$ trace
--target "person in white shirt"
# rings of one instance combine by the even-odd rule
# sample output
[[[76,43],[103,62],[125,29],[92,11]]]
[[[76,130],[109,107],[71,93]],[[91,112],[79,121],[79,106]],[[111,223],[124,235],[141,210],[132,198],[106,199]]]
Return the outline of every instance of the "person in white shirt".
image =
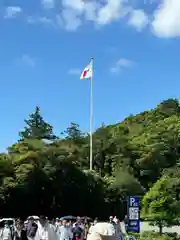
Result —
[[[119,219],[115,216],[113,219],[114,223],[117,224],[118,220]]]
[[[13,236],[12,235],[11,230],[7,223],[6,222],[4,228],[1,229],[0,235],[0,239],[3,240],[13,240]]]
[[[35,240],[57,240],[57,235],[53,226],[51,225],[53,224],[49,224],[47,218],[44,216],[40,216],[40,219],[39,219],[37,232],[35,238]]]
[[[117,236],[116,235],[114,226],[110,223],[102,222],[98,222],[92,229],[91,233],[88,234],[87,239],[88,240],[117,240]]]
[[[60,222],[59,218],[56,218],[55,225],[55,230],[57,233],[59,226],[60,228]]]
[[[73,238],[73,234],[71,229],[70,226],[67,225],[67,221],[65,220],[63,220],[62,224],[59,228],[58,235],[58,240],[71,240]]]

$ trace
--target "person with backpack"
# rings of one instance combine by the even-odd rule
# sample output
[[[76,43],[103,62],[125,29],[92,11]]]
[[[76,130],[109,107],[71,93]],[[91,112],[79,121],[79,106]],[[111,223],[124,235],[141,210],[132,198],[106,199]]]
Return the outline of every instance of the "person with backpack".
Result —
[[[81,240],[83,235],[83,230],[85,229],[82,229],[80,224],[76,223],[75,224],[73,228],[73,240]]]

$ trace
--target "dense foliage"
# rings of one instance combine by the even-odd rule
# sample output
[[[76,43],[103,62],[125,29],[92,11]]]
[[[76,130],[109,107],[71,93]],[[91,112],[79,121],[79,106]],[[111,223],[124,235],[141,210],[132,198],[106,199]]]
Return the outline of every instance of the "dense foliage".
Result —
[[[162,226],[170,224],[178,220],[178,215],[180,211],[180,119],[180,106],[178,100],[170,99],[159,104],[155,109],[138,114],[134,116],[131,115],[122,122],[115,125],[107,126],[102,125],[93,135],[93,171],[89,172],[89,136],[81,131],[78,124],[72,123],[63,134],[55,136],[53,132],[53,127],[45,121],[41,115],[39,106],[34,113],[30,114],[29,119],[25,120],[25,128],[20,134],[19,141],[7,149],[9,152],[0,154],[0,209],[1,215],[12,216],[26,216],[32,214],[45,214],[52,216],[67,214],[106,217],[110,214],[114,214],[123,218],[126,211],[126,196],[135,194],[142,196],[142,216],[153,220]]]

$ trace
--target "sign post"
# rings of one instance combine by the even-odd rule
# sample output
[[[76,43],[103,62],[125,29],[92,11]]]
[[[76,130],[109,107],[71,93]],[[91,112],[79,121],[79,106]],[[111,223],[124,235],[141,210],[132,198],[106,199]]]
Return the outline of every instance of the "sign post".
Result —
[[[128,198],[127,205],[128,217],[128,221],[127,232],[130,233],[139,233],[140,231],[140,221],[139,212],[140,202],[140,198],[137,196],[129,196]]]

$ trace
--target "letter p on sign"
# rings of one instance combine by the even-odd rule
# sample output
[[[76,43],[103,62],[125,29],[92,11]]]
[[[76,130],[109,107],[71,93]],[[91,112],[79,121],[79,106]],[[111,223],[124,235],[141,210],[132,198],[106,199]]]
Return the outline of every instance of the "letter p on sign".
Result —
[[[130,206],[134,206],[135,200],[135,198],[130,198]]]

